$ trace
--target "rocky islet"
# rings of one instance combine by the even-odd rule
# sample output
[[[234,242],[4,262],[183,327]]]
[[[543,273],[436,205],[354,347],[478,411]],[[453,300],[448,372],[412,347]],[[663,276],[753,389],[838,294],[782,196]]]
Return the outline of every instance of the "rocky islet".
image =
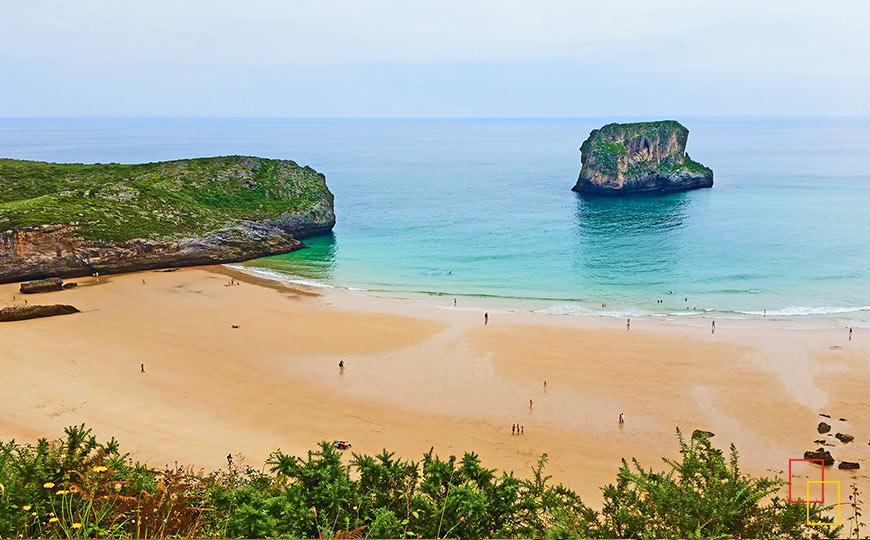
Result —
[[[711,169],[691,159],[685,151],[689,130],[678,122],[670,120],[665,121],[630,123],[612,123],[592,131],[581,147],[581,171],[573,190],[582,193],[607,194],[615,195],[632,193],[675,192],[713,186],[713,173]]]

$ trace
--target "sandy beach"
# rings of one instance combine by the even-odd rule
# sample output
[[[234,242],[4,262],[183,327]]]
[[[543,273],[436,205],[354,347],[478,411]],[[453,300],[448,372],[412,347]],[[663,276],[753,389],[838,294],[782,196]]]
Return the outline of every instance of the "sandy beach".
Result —
[[[175,462],[211,469],[226,466],[226,454],[242,454],[244,463],[259,468],[274,448],[301,455],[321,440],[350,440],[356,452],[378,453],[383,447],[415,460],[431,447],[442,456],[475,450],[487,465],[526,475],[541,453],[550,455],[549,472],[597,506],[600,486],[613,481],[621,458],[637,457],[645,466],[661,467],[660,457],[677,454],[675,428],[712,430],[717,447],[737,444],[744,471],[786,477],[789,460],[819,446],[814,439],[828,439],[835,459],[860,461],[862,469],[855,472],[827,468],[824,479],[841,481],[843,498],[852,482],[869,494],[870,410],[866,400],[870,379],[870,330],[856,330],[851,342],[845,330],[790,330],[773,323],[752,328],[732,328],[723,320],[713,335],[710,328],[633,319],[630,332],[620,320],[525,313],[491,313],[486,327],[479,311],[426,305],[413,301],[359,296],[340,290],[291,287],[219,266],[79,279],[77,289],[26,296],[29,303],[67,303],[80,308],[80,314],[0,324],[2,391],[0,395],[0,438],[28,441],[61,435],[64,426],[85,422],[103,440],[114,435],[134,458],[158,467]],[[0,285],[0,306],[24,303],[17,284]],[[856,439],[850,445],[816,432],[820,419]],[[819,472],[806,465],[795,473],[813,477]],[[521,437],[510,434],[514,423],[525,426]],[[616,422],[620,411],[627,417],[624,426]]]

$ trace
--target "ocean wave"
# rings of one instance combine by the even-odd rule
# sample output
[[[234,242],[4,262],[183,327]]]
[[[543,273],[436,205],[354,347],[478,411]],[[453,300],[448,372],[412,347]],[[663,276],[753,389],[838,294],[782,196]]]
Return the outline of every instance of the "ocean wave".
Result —
[[[571,304],[559,304],[537,310],[534,313],[561,315],[590,316],[597,316],[617,318],[636,317],[663,316],[664,315],[639,309],[609,310],[600,310],[587,308],[581,305]]]
[[[281,282],[320,288],[335,288],[331,285],[313,280],[301,278],[297,276],[292,276],[279,272],[257,267],[250,267],[239,265],[226,264],[226,267],[254,276]]]
[[[778,316],[802,316],[825,315],[835,315],[870,311],[870,306],[848,307],[831,307],[827,306],[819,307],[799,307],[788,307],[776,310],[760,311],[737,311],[736,313],[747,315],[760,316],[766,315],[775,317]]]
[[[688,310],[684,311],[680,311],[670,312],[665,315],[667,316],[680,317],[697,316],[706,315],[707,313],[706,311],[702,311],[696,310],[694,311]]]

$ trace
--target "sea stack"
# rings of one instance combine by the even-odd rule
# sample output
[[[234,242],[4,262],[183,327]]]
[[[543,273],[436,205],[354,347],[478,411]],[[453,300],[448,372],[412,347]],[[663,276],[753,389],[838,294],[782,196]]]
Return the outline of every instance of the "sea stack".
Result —
[[[584,193],[609,194],[617,195],[646,192],[675,192],[713,186],[713,173],[711,169],[691,159],[685,151],[689,130],[675,120],[660,121],[619,124],[612,123],[592,131],[580,148],[582,167],[573,191]]]

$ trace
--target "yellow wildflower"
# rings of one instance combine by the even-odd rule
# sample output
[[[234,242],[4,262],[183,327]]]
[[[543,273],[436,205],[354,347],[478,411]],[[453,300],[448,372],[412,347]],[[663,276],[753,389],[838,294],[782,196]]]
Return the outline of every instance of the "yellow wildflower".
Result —
[[[52,482],[47,482],[43,484],[43,487],[47,489],[51,489],[51,488],[55,487],[55,484]]]
[[[79,523],[73,523],[71,526],[71,528],[76,529],[81,528],[81,524]]]
[[[60,520],[56,517],[53,517],[49,519],[49,523],[57,522]]]
[[[56,493],[56,495],[64,495],[70,493],[70,491],[68,490],[58,490]]]
[[[104,466],[98,466],[93,468],[93,471],[97,473],[104,472],[108,470],[108,468]]]
[[[31,505],[25,505],[21,508],[25,511],[29,511],[32,507]]]

